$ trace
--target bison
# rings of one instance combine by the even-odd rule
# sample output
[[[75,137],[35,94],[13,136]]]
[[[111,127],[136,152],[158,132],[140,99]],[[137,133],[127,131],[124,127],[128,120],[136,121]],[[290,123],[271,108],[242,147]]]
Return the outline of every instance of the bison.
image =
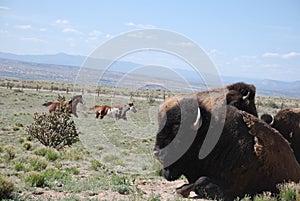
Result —
[[[290,180],[298,182],[300,178],[300,168],[287,141],[275,130],[258,118],[254,102],[255,94],[255,86],[243,83],[237,83],[223,88],[215,89],[194,94],[168,98],[159,108],[158,119],[159,128],[157,133],[154,154],[164,167],[162,173],[165,179],[172,181],[183,175],[189,182],[176,190],[185,197],[192,191],[200,196],[228,200],[233,200],[236,196],[252,195],[267,190],[276,192],[276,184],[281,182]],[[203,158],[203,148],[207,143],[212,146],[210,151]],[[216,143],[208,143],[208,138],[214,139]]]
[[[290,143],[290,145],[293,150],[297,160],[300,165],[300,108],[286,108],[288,109],[283,109],[278,112],[274,117],[270,115],[266,114],[261,115],[261,119],[268,123],[274,128],[280,132],[286,140],[287,139]]]

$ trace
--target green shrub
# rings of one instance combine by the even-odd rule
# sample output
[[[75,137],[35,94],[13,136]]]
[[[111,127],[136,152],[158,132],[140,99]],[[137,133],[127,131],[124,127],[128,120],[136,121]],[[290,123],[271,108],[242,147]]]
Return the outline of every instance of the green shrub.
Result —
[[[52,149],[48,149],[45,156],[47,160],[52,161],[53,161],[57,160],[60,156],[58,152]]]
[[[12,194],[15,189],[15,186],[14,185],[7,177],[3,176],[0,175],[0,198],[4,199],[8,199],[12,197]]]
[[[99,168],[103,167],[103,164],[97,160],[95,159],[94,158],[91,162],[91,168],[92,170],[96,170],[96,172]]]
[[[23,138],[19,138],[18,142],[19,140],[19,143],[23,144],[21,143],[24,143],[25,139]]]
[[[292,201],[296,200],[297,192],[296,193],[295,189],[290,188],[286,188],[286,189],[281,190],[280,195],[280,199],[283,201]]]
[[[289,182],[291,183],[287,183],[279,184],[278,187],[280,190],[280,192],[279,197],[281,201],[295,201],[295,200],[299,201],[300,199],[300,183],[298,184],[297,184],[293,182]]]
[[[15,126],[13,128],[12,127],[13,131],[17,131],[21,129],[20,128]]]
[[[53,161],[57,160],[60,156],[60,155],[55,149],[49,148],[41,148],[36,150],[35,149],[34,154],[40,156],[44,156],[47,160],[52,161]]]
[[[32,136],[31,135],[27,135],[26,138],[27,141],[32,141]]]
[[[63,165],[61,164],[63,163],[55,162],[54,165],[55,168],[60,169],[61,169]]]
[[[43,173],[39,173],[33,172],[35,173],[31,173],[26,177],[25,182],[29,184],[30,186],[35,187],[44,187],[45,185],[45,177]]]
[[[59,182],[64,184],[68,182],[69,181],[71,181],[71,177],[69,173],[54,169],[55,168],[51,168],[46,170],[43,172],[44,179],[45,177],[45,182],[46,186],[52,187],[54,181]]]
[[[111,178],[111,181],[113,185],[120,185],[124,184],[125,185],[129,185],[129,182],[127,177],[122,175],[113,174]]]
[[[16,152],[15,153],[15,148],[12,146],[6,146],[4,147],[5,153],[4,158],[8,161],[10,161],[15,158]]]
[[[148,200],[149,201],[161,201],[161,196],[158,194],[151,194],[151,195]]]
[[[15,170],[18,171],[26,171],[26,169],[25,165],[21,162],[17,162],[14,167]]]
[[[132,192],[132,187],[131,189],[130,183],[127,177],[125,176],[113,174],[111,177],[112,189],[113,190],[119,192],[121,194],[130,194],[128,193]]]
[[[30,150],[32,147],[32,143],[30,142],[26,142],[23,144],[23,148],[26,150]]]
[[[35,156],[36,155],[41,156],[45,156],[47,154],[48,150],[47,148],[41,148],[34,151]]]
[[[23,123],[19,122],[16,122],[15,125],[17,127],[24,127]]]
[[[117,185],[112,188],[112,190],[116,191],[121,194],[124,195],[130,194],[132,191],[131,187],[127,185],[121,184],[122,185]]]
[[[61,148],[65,146],[70,146],[79,140],[78,135],[75,124],[70,115],[70,114],[65,111],[68,111],[70,107],[64,106],[63,102],[61,99],[59,108],[53,112],[49,114],[44,114],[46,113],[41,114],[35,113],[33,118],[34,122],[26,128],[26,132],[34,138],[41,142],[44,145],[48,147],[52,147],[57,149]]]
[[[62,155],[63,160],[64,159],[72,160],[76,161],[79,160],[83,158],[83,156],[82,152],[79,151],[75,149],[65,149]]]
[[[78,169],[75,167],[70,167],[65,169],[66,171],[75,175],[78,175],[80,173]]]
[[[31,169],[35,171],[40,171],[46,169],[47,165],[48,165],[47,161],[44,160],[37,157],[33,157],[35,158],[32,158],[29,160]]]

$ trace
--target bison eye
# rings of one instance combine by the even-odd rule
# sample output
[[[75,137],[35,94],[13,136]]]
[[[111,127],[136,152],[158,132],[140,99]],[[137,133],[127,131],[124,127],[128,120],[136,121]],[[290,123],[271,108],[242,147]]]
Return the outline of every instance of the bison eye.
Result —
[[[244,96],[248,94],[249,91],[247,90],[249,89],[243,88],[241,90],[240,88],[240,93]]]

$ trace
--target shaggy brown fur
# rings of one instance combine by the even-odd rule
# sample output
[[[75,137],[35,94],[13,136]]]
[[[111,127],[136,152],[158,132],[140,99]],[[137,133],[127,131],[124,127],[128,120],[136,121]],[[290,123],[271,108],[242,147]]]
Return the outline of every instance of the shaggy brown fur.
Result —
[[[300,165],[300,108],[292,108],[288,109],[284,109],[279,111],[274,117],[274,121],[272,125],[272,127],[278,130],[291,144],[292,149],[293,149],[298,162],[299,162]]]
[[[155,154],[164,166],[163,175],[167,180],[177,180],[182,174],[186,177],[189,183],[176,191],[186,197],[192,189],[201,197],[208,196],[212,198],[231,200],[238,196],[251,195],[267,190],[276,192],[276,184],[282,182],[291,180],[298,182],[300,179],[300,168],[287,141],[278,132],[262,121],[258,119],[256,109],[254,104],[255,90],[255,86],[242,83],[239,83],[229,86],[224,89],[216,89],[209,91],[202,92],[192,95],[173,97],[166,100],[159,108],[158,117],[159,129],[156,137]],[[183,110],[189,110],[189,108],[183,108],[182,105],[196,95],[201,114],[202,125],[198,130],[196,136],[188,150],[176,161],[170,165],[166,165],[166,159],[180,148],[186,139],[193,131],[186,127],[184,135],[180,138],[177,137],[178,132],[181,126],[182,118]],[[225,124],[220,136],[219,140],[216,145],[206,158],[199,159],[199,153],[207,134],[210,125],[213,121],[217,125],[225,120]],[[168,146],[175,137],[177,148],[165,151]],[[226,114],[212,112],[225,107]],[[186,116],[192,120],[187,122],[193,122],[195,115]],[[193,113],[193,111],[188,111],[187,114]]]

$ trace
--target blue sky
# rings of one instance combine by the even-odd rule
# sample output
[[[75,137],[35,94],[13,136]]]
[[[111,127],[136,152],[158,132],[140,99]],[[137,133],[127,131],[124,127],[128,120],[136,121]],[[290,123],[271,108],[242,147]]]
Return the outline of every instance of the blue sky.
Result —
[[[221,74],[244,77],[273,79],[289,81],[300,80],[300,0],[273,0],[217,1],[213,0],[201,1],[148,0],[106,1],[75,1],[51,0],[43,1],[29,0],[25,1],[9,0],[0,0],[0,51],[21,54],[55,54],[61,52],[72,54],[89,55],[99,46],[106,41],[112,39],[122,33],[138,29],[157,28],[176,32],[185,36],[199,45],[212,59]],[[155,59],[160,57],[155,54]]]

